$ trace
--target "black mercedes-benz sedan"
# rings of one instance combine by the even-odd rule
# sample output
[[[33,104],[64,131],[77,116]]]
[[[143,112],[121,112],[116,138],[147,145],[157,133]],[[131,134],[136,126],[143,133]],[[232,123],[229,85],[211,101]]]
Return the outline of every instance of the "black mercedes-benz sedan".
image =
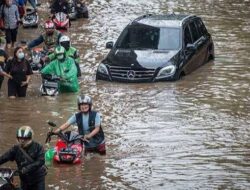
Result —
[[[147,82],[164,81],[177,80],[193,71],[205,63],[214,58],[214,46],[211,35],[208,32],[201,18],[194,15],[181,15],[177,14],[161,15],[153,15],[149,14],[137,18],[127,25],[115,43],[111,42],[106,42],[106,48],[111,49],[107,56],[102,60],[97,69],[96,78],[98,80],[103,80],[125,82]]]

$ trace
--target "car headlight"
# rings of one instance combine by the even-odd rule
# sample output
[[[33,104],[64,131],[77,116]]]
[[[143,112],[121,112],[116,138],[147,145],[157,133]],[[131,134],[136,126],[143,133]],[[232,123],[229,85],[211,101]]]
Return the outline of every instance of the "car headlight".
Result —
[[[167,66],[162,68],[158,73],[157,77],[155,78],[159,79],[164,78],[170,76],[174,74],[176,70],[176,66],[174,65],[169,65]]]
[[[102,62],[98,67],[97,71],[103,74],[109,75],[109,73],[107,68]]]

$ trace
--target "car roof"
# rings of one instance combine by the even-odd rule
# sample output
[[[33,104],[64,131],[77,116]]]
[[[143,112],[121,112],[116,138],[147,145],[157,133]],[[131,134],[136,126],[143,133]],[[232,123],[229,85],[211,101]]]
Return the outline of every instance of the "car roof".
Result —
[[[150,14],[141,16],[132,21],[131,25],[141,23],[139,24],[143,24],[155,27],[173,27],[177,28],[181,27],[182,23],[190,17],[197,17],[193,15],[181,14],[176,14],[172,13],[174,14],[158,15],[154,15]]]

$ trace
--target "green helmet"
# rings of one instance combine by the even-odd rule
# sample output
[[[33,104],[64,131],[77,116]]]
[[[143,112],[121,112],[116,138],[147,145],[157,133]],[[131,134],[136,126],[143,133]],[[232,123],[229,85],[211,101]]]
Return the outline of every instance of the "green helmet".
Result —
[[[33,134],[33,131],[31,127],[27,126],[24,126],[20,127],[17,131],[16,137],[19,138],[32,138]]]
[[[66,52],[64,47],[62,46],[57,46],[54,51],[55,55],[61,54],[65,54],[65,52]]]

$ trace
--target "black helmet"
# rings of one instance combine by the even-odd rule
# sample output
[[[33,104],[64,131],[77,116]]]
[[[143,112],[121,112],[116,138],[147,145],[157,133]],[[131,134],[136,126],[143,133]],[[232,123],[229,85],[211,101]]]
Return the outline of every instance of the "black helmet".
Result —
[[[20,127],[17,131],[16,137],[19,138],[32,138],[33,136],[33,131],[31,127],[27,126],[24,126]]]
[[[80,110],[80,105],[83,104],[88,104],[90,106],[90,110],[91,110],[92,104],[92,98],[90,96],[86,95],[79,95],[77,98],[78,109]]]

